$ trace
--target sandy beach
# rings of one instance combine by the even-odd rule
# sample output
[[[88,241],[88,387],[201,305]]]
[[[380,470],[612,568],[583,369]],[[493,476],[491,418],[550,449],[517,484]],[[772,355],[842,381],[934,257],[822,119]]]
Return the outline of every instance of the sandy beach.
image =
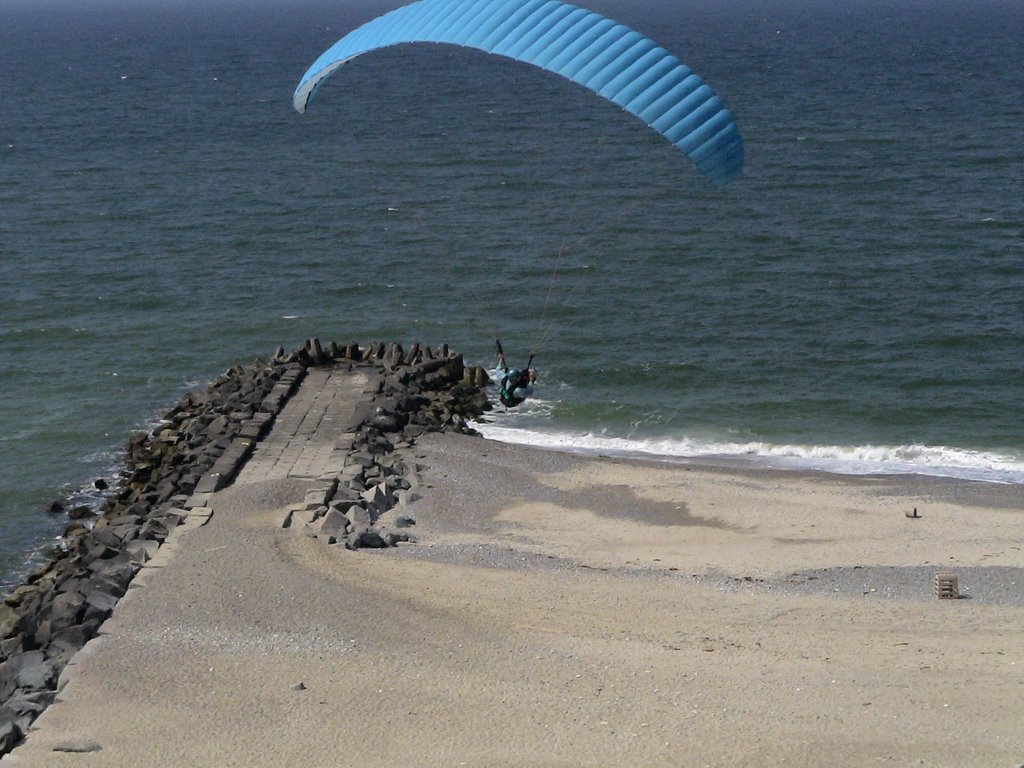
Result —
[[[1024,762],[1024,650],[1024,558],[1021,551],[1023,488],[909,477],[855,478],[584,457],[447,434],[426,436],[408,453],[421,479],[407,508],[418,541],[385,550],[348,551],[280,526],[288,509],[300,501],[311,482],[288,478],[238,482],[214,495],[210,523],[179,534],[138,578],[101,633],[69,666],[67,686],[4,765],[44,768],[248,766],[1013,766]],[[962,600],[937,600],[931,580],[940,569],[957,573]]]

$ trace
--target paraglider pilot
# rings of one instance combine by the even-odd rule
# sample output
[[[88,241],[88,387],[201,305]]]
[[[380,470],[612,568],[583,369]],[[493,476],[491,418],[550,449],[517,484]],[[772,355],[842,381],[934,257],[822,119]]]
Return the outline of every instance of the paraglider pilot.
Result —
[[[498,385],[499,399],[507,407],[514,407],[519,405],[534,393],[533,385],[537,379],[537,370],[528,366],[533,358],[532,354],[526,367],[522,369],[508,368],[500,341],[496,341],[498,361],[495,371],[495,379]]]

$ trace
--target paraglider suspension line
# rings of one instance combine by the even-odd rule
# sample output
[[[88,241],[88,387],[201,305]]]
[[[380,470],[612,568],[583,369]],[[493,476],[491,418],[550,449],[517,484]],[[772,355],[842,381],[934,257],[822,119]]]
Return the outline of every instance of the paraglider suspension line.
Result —
[[[547,318],[548,310],[557,280],[561,261],[565,250],[565,245],[559,247],[556,255],[555,264],[549,283],[542,308],[536,338],[536,342],[532,347],[536,349],[545,344],[549,336],[549,329],[550,325]]]

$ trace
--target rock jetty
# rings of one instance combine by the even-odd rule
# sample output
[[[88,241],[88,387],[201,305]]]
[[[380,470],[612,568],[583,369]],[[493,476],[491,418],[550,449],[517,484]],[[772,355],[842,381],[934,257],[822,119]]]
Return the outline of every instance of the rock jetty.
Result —
[[[231,483],[311,367],[345,365],[365,368],[376,376],[371,396],[358,407],[348,430],[352,438],[344,471],[308,493],[305,508],[291,512],[283,525],[301,527],[330,543],[352,548],[389,546],[408,539],[406,528],[411,521],[395,513],[412,495],[417,471],[402,458],[402,450],[427,431],[452,430],[473,433],[469,423],[491,407],[482,388],[489,381],[483,369],[465,366],[462,356],[446,348],[375,343],[367,347],[311,339],[290,354],[280,346],[268,363],[260,360],[227,370],[203,391],[186,394],[152,431],[131,436],[120,482],[109,489],[97,519],[71,518],[54,559],[33,571],[0,604],[0,757],[21,741],[29,725],[53,700],[62,685],[61,674],[71,657],[95,635],[135,576],[179,524],[198,515],[201,525],[205,498]]]
[[[407,459],[407,450],[423,432],[446,429],[474,433],[466,421],[491,408],[481,386],[489,380],[481,368],[465,368],[461,358],[443,347],[435,351],[414,346],[406,352],[399,344],[369,352],[372,357],[380,357],[374,394],[356,410],[348,431],[351,442],[342,472],[322,479],[324,484],[307,492],[304,506],[288,511],[282,526],[310,534],[329,543],[342,545],[349,549],[387,547],[411,539],[408,529],[415,521],[401,511],[417,497],[414,488],[419,478],[417,465]]]

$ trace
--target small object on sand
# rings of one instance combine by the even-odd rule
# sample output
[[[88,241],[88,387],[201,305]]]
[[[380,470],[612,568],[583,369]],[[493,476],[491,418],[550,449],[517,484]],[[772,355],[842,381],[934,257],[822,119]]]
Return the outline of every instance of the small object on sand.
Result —
[[[911,512],[905,512],[905,517],[912,519],[918,519],[922,516],[919,515],[916,507],[915,506]]]
[[[958,578],[955,573],[947,572],[939,572],[934,577],[934,588],[937,599],[959,599],[958,582]]]
[[[66,753],[90,753],[102,751],[102,747],[94,741],[81,737],[76,737],[59,742],[52,747],[52,751]]]
[[[301,681],[290,688],[294,691],[302,691],[307,690],[307,686],[305,686],[304,682]]]

